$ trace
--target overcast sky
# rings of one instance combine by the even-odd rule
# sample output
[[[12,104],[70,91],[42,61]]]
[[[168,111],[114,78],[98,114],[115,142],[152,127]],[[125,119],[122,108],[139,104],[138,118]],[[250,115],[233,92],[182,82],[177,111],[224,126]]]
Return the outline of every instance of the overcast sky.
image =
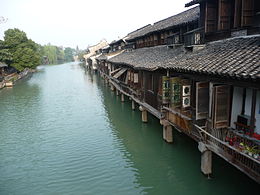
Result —
[[[42,44],[50,43],[59,46],[67,46],[75,48],[78,45],[80,49],[84,49],[89,45],[95,44],[104,38],[110,42],[115,39],[125,36],[128,33],[147,24],[151,24],[157,21],[176,14],[185,10],[184,5],[191,0],[160,0],[156,1],[148,0],[131,0],[127,1],[121,0],[0,0],[0,15],[8,19],[6,23],[0,24],[0,39],[3,39],[4,31],[10,28],[18,28],[26,32],[27,36],[36,42]]]

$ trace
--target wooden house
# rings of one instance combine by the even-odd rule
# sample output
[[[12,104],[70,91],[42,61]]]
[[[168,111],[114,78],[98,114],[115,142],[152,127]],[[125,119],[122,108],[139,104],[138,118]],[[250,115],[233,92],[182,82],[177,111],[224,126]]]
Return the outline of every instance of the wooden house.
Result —
[[[197,4],[200,6],[200,11],[199,28],[192,32],[189,32],[186,37],[188,44],[199,44],[200,40],[205,42],[222,39],[230,37],[243,36],[259,33],[260,31],[260,4],[259,0],[193,0],[185,5],[187,7]],[[198,36],[201,36],[197,42]]]
[[[173,142],[173,136],[172,127],[186,134],[198,142],[201,153],[201,171],[205,174],[212,174],[212,152],[224,159],[256,181],[260,184],[260,136],[260,41],[259,28],[257,22],[259,4],[255,0],[252,18],[243,19],[245,6],[247,1],[231,1],[230,6],[236,8],[235,4],[241,2],[241,22],[237,22],[236,10],[230,13],[230,21],[235,21],[241,25],[234,27],[235,22],[231,22],[227,29],[223,20],[224,7],[228,1],[219,0],[205,1],[194,0],[186,6],[200,3],[200,6],[141,28],[128,34],[124,48],[115,47],[114,51],[100,55],[97,59],[99,63],[98,69],[100,73],[110,85],[112,90],[116,90],[117,94],[121,93],[121,100],[124,101],[124,95],[128,96],[132,101],[132,109],[137,103],[142,113],[142,120],[147,123],[147,111],[158,118],[163,126],[163,138],[168,142]],[[218,20],[212,31],[208,29],[210,19],[209,10],[212,2],[217,5],[216,12]]]
[[[149,47],[158,46],[156,45],[177,44],[182,44],[183,42],[183,36],[185,32],[198,28],[198,22],[200,11],[199,7],[198,6],[193,8],[176,15],[170,17],[157,22],[152,25],[148,25],[138,30],[130,35],[126,40],[129,42],[135,42],[136,44],[136,48]]]
[[[96,70],[96,67],[97,63],[95,59],[99,55],[101,55],[101,51],[100,53],[99,50],[107,46],[108,44],[106,40],[101,40],[98,44],[91,46],[88,48],[88,53],[83,56],[85,60],[86,64],[87,67],[91,69]]]

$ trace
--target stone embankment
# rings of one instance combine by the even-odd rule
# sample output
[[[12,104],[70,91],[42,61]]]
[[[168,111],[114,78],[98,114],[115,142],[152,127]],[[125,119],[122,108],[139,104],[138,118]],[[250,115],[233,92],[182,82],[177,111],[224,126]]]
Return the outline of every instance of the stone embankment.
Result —
[[[29,74],[35,72],[35,70],[26,68],[25,70],[19,73],[13,73],[4,77],[3,81],[0,82],[0,89],[4,88],[5,87],[12,87],[16,81],[17,81],[25,77]]]

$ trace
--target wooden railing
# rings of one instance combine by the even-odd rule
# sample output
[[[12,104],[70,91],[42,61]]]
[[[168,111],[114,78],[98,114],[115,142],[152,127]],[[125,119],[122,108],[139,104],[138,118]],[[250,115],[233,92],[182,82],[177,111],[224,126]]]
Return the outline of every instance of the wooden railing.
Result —
[[[227,129],[209,129],[207,132],[205,128],[197,126],[199,125],[194,125],[199,131],[201,137],[201,141],[205,143],[209,149],[226,160],[233,165],[242,171],[250,177],[259,183],[260,183],[260,157],[256,158],[250,155],[249,151],[246,153],[247,148],[245,147],[259,149],[258,143],[251,140],[249,140],[244,137],[239,136],[231,130]],[[228,140],[225,138],[229,138]]]

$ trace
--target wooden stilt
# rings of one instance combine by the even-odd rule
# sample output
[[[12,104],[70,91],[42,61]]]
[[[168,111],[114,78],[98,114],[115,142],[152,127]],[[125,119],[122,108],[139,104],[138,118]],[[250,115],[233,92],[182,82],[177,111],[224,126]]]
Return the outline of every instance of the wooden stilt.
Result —
[[[173,142],[173,133],[172,126],[170,125],[163,125],[163,138],[166,142],[171,143]]]
[[[147,112],[148,111],[144,110],[142,112],[142,122],[146,122],[144,123],[148,122],[147,117]]]
[[[119,96],[119,92],[120,91],[116,90],[116,95]]]
[[[201,154],[201,169],[202,173],[208,176],[208,175],[212,173],[212,152],[203,146],[201,148],[200,147],[199,145],[199,149],[202,153]],[[204,149],[200,149],[202,148]]]
[[[135,110],[135,103],[132,99],[132,110]]]
[[[114,87],[111,83],[111,85],[110,88],[111,86],[111,91],[114,91]]]
[[[122,102],[126,101],[124,99],[124,94],[122,92],[121,97],[121,102]]]

